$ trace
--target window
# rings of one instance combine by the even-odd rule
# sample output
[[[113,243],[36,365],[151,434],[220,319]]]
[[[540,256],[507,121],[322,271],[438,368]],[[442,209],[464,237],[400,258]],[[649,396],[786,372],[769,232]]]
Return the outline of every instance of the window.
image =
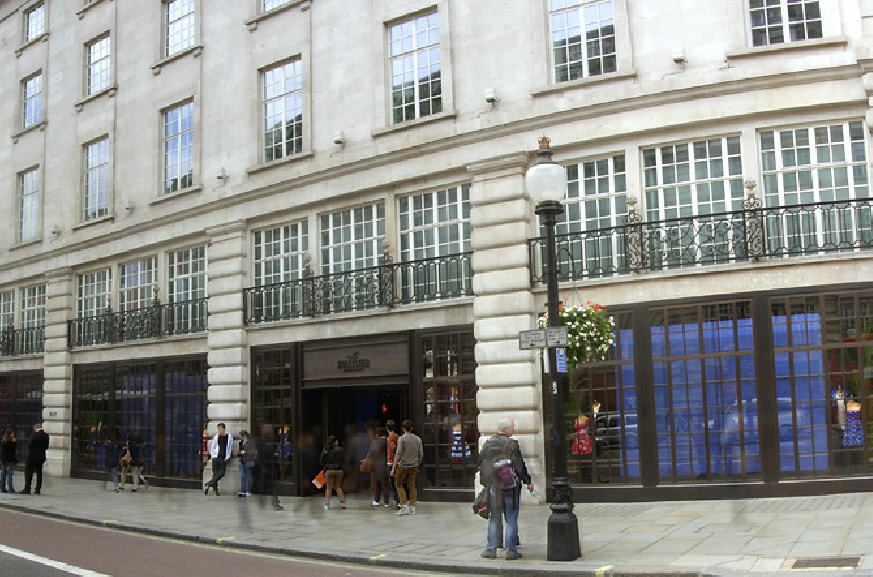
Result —
[[[168,57],[194,45],[195,35],[195,0],[174,0],[166,4],[165,39],[165,56]]]
[[[389,61],[392,83],[392,123],[398,123],[423,117],[441,112],[443,108],[441,81],[441,68],[439,18],[438,13],[434,12],[404,21],[389,27],[390,56]]]
[[[565,210],[557,226],[557,234],[587,232],[584,243],[560,241],[559,252],[559,266],[584,271],[587,276],[609,275],[616,271],[624,257],[625,249],[621,235],[610,234],[598,235],[597,231],[619,227],[625,225],[627,213],[625,159],[623,154],[567,166],[568,183]]]
[[[300,59],[263,70],[264,126],[264,158],[266,162],[301,152],[303,148],[302,93],[302,67]]]
[[[265,12],[272,10],[278,7],[289,3],[291,0],[262,0],[262,11]]]
[[[359,207],[321,216],[322,273],[327,274],[360,269],[375,266],[381,253],[381,243],[385,233],[384,203]]]
[[[21,174],[19,178],[19,231],[18,238],[19,242],[26,242],[39,238],[40,202],[40,171],[38,167]]]
[[[298,223],[283,226],[254,233],[254,274],[256,286],[260,286],[297,280],[303,277],[304,263],[304,256],[308,248],[308,224],[305,220]]]
[[[30,42],[40,37],[46,32],[45,25],[45,5],[41,3],[36,6],[25,13],[25,41]]]
[[[206,324],[206,300],[207,295],[206,248],[201,247],[168,253],[168,319],[167,326],[169,334],[180,334],[204,331]]]
[[[110,36],[106,36],[86,45],[87,59],[86,95],[93,95],[110,86]]]
[[[77,317],[83,319],[103,314],[108,306],[111,296],[111,270],[107,269],[78,276]]]
[[[38,286],[28,287],[21,291],[22,297],[21,311],[22,315],[22,328],[30,328],[43,327],[45,323],[46,289],[46,285],[36,285]]]
[[[4,331],[14,328],[14,313],[15,309],[14,304],[15,300],[13,290],[0,292],[0,331]]]
[[[796,210],[784,216],[784,222],[777,222],[779,216],[767,217],[767,235],[771,253],[787,252],[793,254],[816,252],[825,245],[852,247],[858,234],[865,234],[869,243],[870,233],[870,210],[863,207],[853,210],[847,205],[839,205],[818,213],[810,205],[870,198],[864,123],[857,121],[830,125],[775,131],[765,131],[760,134],[765,206],[769,208],[804,205],[809,210]]]
[[[753,46],[764,46],[817,38],[822,38],[823,34],[821,12],[818,0],[749,0],[750,18]]]
[[[84,153],[84,163],[85,167],[84,180],[84,220],[90,220],[108,214],[108,189],[109,147],[108,136],[85,146]]]
[[[164,114],[164,193],[170,193],[193,186],[193,141],[194,137],[193,114],[193,103],[189,102],[167,110]]]
[[[119,284],[119,311],[130,311],[151,306],[157,284],[157,270],[156,259],[153,257],[120,265]]]
[[[579,0],[550,0],[550,10],[549,14],[555,83],[617,71],[616,41],[613,4],[612,0],[601,1]]]
[[[23,94],[22,111],[23,127],[27,128],[36,124],[41,121],[42,117],[41,112],[42,82],[42,73],[38,73],[23,81]]]
[[[661,266],[663,259],[670,266],[722,260],[728,257],[734,239],[730,219],[725,216],[708,219],[706,215],[742,210],[744,198],[740,144],[740,136],[695,141],[643,150],[646,221],[660,222],[661,235],[650,235],[650,242],[656,243],[649,252],[655,266]],[[665,222],[670,219],[685,219]]]

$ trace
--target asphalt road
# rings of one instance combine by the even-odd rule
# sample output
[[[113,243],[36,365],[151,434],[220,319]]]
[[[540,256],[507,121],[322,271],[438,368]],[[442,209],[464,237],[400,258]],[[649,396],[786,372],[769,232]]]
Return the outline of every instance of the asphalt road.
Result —
[[[53,577],[71,575],[98,577],[105,575],[130,575],[208,577],[237,577],[241,575],[300,575],[326,577],[366,577],[388,575],[435,575],[431,573],[415,573],[408,570],[372,570],[360,566],[261,554],[140,535],[57,520],[40,516],[0,510],[0,575],[7,577]]]

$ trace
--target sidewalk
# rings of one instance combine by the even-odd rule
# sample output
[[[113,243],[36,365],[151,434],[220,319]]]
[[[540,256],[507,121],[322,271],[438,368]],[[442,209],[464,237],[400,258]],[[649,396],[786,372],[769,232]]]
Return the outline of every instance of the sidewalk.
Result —
[[[783,572],[798,573],[795,561],[812,565],[816,574],[873,575],[873,495],[860,493],[794,498],[644,503],[576,504],[583,556],[579,561],[564,563],[546,562],[546,531],[549,509],[545,506],[523,506],[520,516],[521,560],[505,562],[502,550],[495,561],[478,557],[484,547],[486,522],[473,514],[468,503],[420,503],[416,516],[395,516],[393,510],[373,507],[363,494],[349,497],[347,510],[341,510],[335,496],[330,511],[324,511],[322,498],[281,498],[286,510],[274,512],[268,499],[236,497],[236,488],[224,482],[222,497],[204,496],[202,491],[150,487],[147,491],[115,493],[97,481],[47,477],[41,495],[1,494],[0,507],[190,540],[304,556],[364,563],[369,565],[485,575],[600,575],[636,573],[731,575],[763,575]],[[856,569],[842,569],[850,556],[861,556]],[[21,487],[22,477],[17,473],[16,482]],[[843,558],[824,562],[823,558]]]

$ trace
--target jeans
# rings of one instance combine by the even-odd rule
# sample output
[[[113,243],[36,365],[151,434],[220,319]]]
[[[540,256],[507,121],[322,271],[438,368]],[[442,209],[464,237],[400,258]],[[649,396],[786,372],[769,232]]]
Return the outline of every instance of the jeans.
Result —
[[[36,483],[34,492],[38,495],[41,491],[42,483],[42,474],[43,462],[36,462],[26,461],[25,470],[25,490],[30,493],[31,485],[33,480],[34,472],[36,475]]]
[[[239,466],[241,485],[240,493],[251,493],[253,489],[253,471],[254,463],[244,463],[240,462]]]
[[[14,492],[13,483],[13,479],[15,468],[15,462],[10,462],[8,463],[3,463],[0,467],[0,488],[10,493]]]
[[[225,475],[226,469],[226,463],[225,459],[218,457],[220,458],[212,458],[213,477],[207,482],[207,486],[212,486],[216,491],[218,488],[218,481]]]
[[[114,489],[119,489],[118,474],[118,468],[113,466],[108,468],[108,474],[111,478],[113,483]],[[105,489],[105,482],[104,487]]]
[[[490,551],[494,550],[500,541],[500,537],[503,532],[503,519],[505,516],[506,526],[504,545],[506,552],[517,552],[518,542],[518,520],[520,496],[520,490],[503,491],[492,487],[491,492],[491,501],[492,511],[489,519],[486,550]]]

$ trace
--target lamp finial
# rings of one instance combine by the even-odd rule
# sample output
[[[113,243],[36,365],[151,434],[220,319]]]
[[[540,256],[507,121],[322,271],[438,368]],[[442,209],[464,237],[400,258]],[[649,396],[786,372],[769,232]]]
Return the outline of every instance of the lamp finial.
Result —
[[[539,149],[541,150],[545,150],[550,148],[550,140],[547,136],[543,135],[543,136],[539,138],[538,143],[539,141]]]

